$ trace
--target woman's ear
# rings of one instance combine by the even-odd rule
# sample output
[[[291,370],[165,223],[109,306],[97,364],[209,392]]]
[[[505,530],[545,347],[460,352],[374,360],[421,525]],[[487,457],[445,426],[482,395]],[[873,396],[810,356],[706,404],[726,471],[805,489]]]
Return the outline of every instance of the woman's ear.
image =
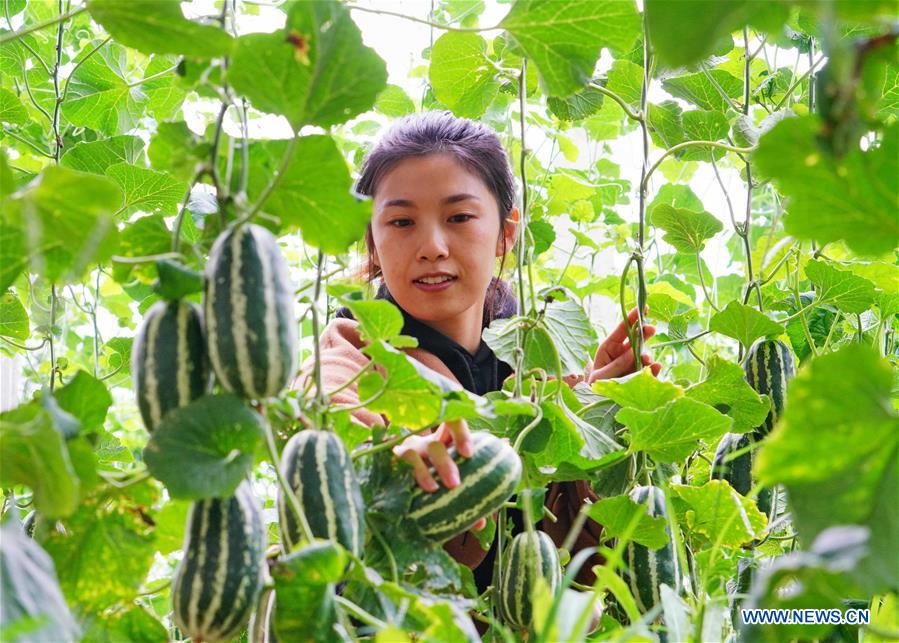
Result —
[[[517,208],[513,208],[503,224],[503,228],[497,242],[496,256],[500,257],[513,248],[515,241],[518,235],[518,231],[520,220],[520,213]]]

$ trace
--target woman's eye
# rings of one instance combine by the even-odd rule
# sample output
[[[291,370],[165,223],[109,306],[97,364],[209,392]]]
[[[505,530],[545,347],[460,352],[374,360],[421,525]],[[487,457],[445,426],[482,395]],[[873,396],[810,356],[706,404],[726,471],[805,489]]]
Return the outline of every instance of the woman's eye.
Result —
[[[411,220],[407,219],[397,219],[399,220],[394,220],[389,223],[391,226],[399,228],[408,227],[407,224],[411,224]]]
[[[474,215],[463,213],[461,214],[453,215],[450,220],[455,220],[459,222],[464,222],[470,219],[474,218]],[[463,219],[459,220],[461,216]]]

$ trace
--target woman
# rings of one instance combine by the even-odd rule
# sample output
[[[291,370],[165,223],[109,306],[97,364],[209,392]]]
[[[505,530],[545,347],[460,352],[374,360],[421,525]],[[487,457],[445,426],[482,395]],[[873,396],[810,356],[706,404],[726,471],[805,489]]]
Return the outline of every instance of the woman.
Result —
[[[373,215],[364,240],[368,251],[367,280],[381,279],[376,297],[388,299],[401,309],[404,319],[403,333],[418,338],[419,346],[405,351],[411,357],[479,395],[499,389],[513,369],[499,360],[481,338],[483,329],[495,319],[516,315],[518,304],[508,284],[494,274],[497,257],[501,259],[499,274],[518,234],[519,212],[514,204],[515,188],[509,161],[497,135],[490,127],[445,113],[433,112],[410,116],[396,123],[366,157],[356,191],[373,199]],[[412,467],[416,482],[424,491],[435,492],[440,482],[449,488],[459,485],[459,473],[446,448],[453,443],[463,457],[470,455],[470,433],[464,420],[442,424],[432,434],[412,436],[393,449],[397,457]],[[349,310],[341,309],[322,334],[320,344],[323,388],[334,390],[367,365],[368,358],[359,350],[363,345]],[[591,371],[566,377],[567,384],[621,376],[633,371],[633,361],[623,322],[598,349]],[[546,502],[559,521],[541,526],[560,545],[585,498],[597,500],[587,482],[552,484]],[[481,591],[491,583],[492,558],[468,532],[444,545],[456,560],[474,569],[476,583]],[[573,547],[574,551],[597,543],[601,527],[589,520]],[[331,397],[335,404],[358,405],[359,399],[354,385]],[[362,408],[353,411],[353,420],[370,427],[385,418]],[[305,362],[298,388],[311,373],[312,362]],[[657,374],[661,366],[643,354],[643,362]],[[647,325],[643,336],[650,337],[655,330]],[[482,518],[472,529],[481,529],[485,523]],[[589,579],[589,568],[579,578]],[[433,465],[437,479],[429,471]]]

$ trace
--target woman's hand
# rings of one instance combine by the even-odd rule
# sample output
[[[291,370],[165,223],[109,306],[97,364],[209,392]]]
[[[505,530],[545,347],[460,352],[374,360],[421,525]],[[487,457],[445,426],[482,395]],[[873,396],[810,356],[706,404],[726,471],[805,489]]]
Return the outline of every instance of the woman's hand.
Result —
[[[587,379],[588,385],[599,379],[608,379],[623,376],[634,372],[634,361],[631,345],[627,335],[627,326],[623,320],[599,347],[594,360],[593,369]],[[661,363],[653,362],[649,353],[643,353],[641,357],[643,366],[649,365],[653,375],[657,376],[661,369]],[[645,325],[643,329],[643,337],[644,341],[656,333],[655,326]],[[638,312],[635,307],[628,315],[628,323],[632,326],[637,322]]]
[[[429,465],[433,465],[440,479],[446,488],[451,489],[461,484],[458,467],[449,455],[448,448],[449,444],[455,444],[457,452],[464,457],[471,457],[472,445],[471,435],[465,419],[442,423],[438,429],[430,434],[412,435],[392,449],[395,455],[413,467],[413,475],[419,487],[426,492],[432,493],[438,490],[438,484],[430,472]],[[473,529],[480,530],[486,526],[486,519],[482,518],[474,524]]]

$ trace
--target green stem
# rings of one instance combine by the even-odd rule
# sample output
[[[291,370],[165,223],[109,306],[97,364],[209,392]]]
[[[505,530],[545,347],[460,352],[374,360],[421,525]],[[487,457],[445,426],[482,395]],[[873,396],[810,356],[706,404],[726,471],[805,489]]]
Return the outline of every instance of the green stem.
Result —
[[[20,136],[11,130],[7,129],[3,132],[7,135],[29,146],[35,151],[46,158],[53,159],[55,158],[53,154],[51,154],[40,148],[34,143]]]
[[[322,376],[320,338],[321,333],[318,306],[321,290],[324,259],[324,253],[319,249],[316,265],[316,277],[311,306],[311,320],[313,336],[313,351],[314,357],[313,378],[316,388],[315,398],[316,406],[315,412],[319,415],[328,402],[322,384]]]
[[[171,248],[171,253],[179,253],[180,245],[181,230],[184,218],[188,210],[188,206],[193,188],[199,182],[206,169],[200,169],[195,175],[188,188],[180,207],[173,226]]]
[[[354,461],[391,448],[399,444],[409,437],[430,430],[431,426],[426,426],[408,432],[404,434],[379,443],[373,446],[355,451],[351,457]]]
[[[796,88],[798,86],[813,73],[815,69],[826,57],[822,56],[813,63],[806,72],[795,81],[786,91],[784,96],[775,107],[774,111],[781,109]]]
[[[107,38],[94,47],[90,52],[77,62],[67,77],[62,96],[62,102],[66,101],[69,86],[78,68],[91,57],[103,46],[111,40],[111,36]]]
[[[164,70],[143,78],[139,80],[127,84],[127,87],[130,89],[141,85],[148,82],[164,76],[177,70],[178,64]]]
[[[352,616],[368,625],[376,628],[380,630],[389,627],[387,623],[371,614],[353,602],[342,596],[337,595],[334,600]]]
[[[374,362],[370,361],[354,375],[336,388],[326,393],[326,398],[329,399],[341,391],[349,387],[357,381],[361,376],[373,368]]]
[[[56,322],[56,309],[57,301],[55,284],[51,284],[49,329],[47,337],[49,342],[50,360],[51,367],[49,388],[51,395],[55,389],[56,372],[57,370],[56,363],[55,348],[53,335]]]
[[[42,343],[38,345],[33,347],[29,347],[25,345],[20,344],[4,336],[0,336],[0,340],[1,340],[21,350],[28,351],[35,351],[40,350],[43,346],[47,344],[48,339],[46,336],[43,340]]]
[[[127,257],[115,255],[110,258],[114,263],[131,264],[149,263],[164,259],[178,259],[183,257],[180,252],[169,252],[152,255],[133,257]]]
[[[256,202],[246,214],[238,221],[237,225],[250,221],[261,209],[265,202],[276,188],[280,185],[287,167],[291,160],[299,139],[298,133],[295,132],[288,144],[275,175],[263,191]]]
[[[826,353],[828,350],[835,330],[842,319],[843,314],[842,311],[837,311],[833,322],[828,332],[822,351]]]
[[[689,343],[693,341],[711,333],[713,331],[705,330],[695,335],[690,337],[652,344],[653,348],[665,347],[668,346],[681,344],[685,343]]]
[[[520,212],[518,236],[518,262],[517,269],[519,281],[519,309],[522,314],[526,314],[523,267],[526,255],[525,248],[527,237],[526,233],[528,221],[528,188],[526,166],[527,154],[525,133],[526,129],[526,89],[527,59],[523,57],[519,79],[520,143],[520,172],[522,188],[522,207]],[[530,305],[536,305],[533,300]]]
[[[266,444],[272,465],[275,471],[276,477],[286,500],[297,520],[304,539],[308,542],[312,542],[315,539],[309,523],[301,505],[294,491],[285,478],[280,467],[280,459],[271,428],[268,422],[263,419],[262,423]]]
[[[516,453],[520,453],[524,440],[527,436],[543,419],[543,412],[542,407],[538,404],[536,407],[536,415],[534,419],[523,428],[516,439],[513,447]]]
[[[40,111],[45,116],[52,127],[53,121],[52,117],[36,100],[31,90],[27,71],[23,69],[23,80],[28,95],[34,107]]]
[[[27,34],[55,25],[86,11],[86,7],[83,6],[56,17],[24,28],[18,31],[0,36],[0,45],[17,40]]]
[[[21,44],[38,60],[48,77],[53,75],[51,71],[46,63],[43,59],[24,39]],[[5,17],[7,22],[11,27],[12,23],[9,13],[8,7],[9,3],[7,2],[3,2]],[[23,73],[25,73],[25,69],[23,67]]]
[[[707,289],[703,274],[702,264],[699,249],[695,254],[698,273],[701,287],[704,295],[709,304],[715,312],[719,312],[720,310],[716,305]]]
[[[387,558],[391,574],[391,580],[395,583],[399,583],[399,575],[396,561],[391,549],[378,529],[373,525],[371,520],[366,519],[366,523],[370,531],[375,539],[381,547],[384,553]]]
[[[642,114],[632,111],[628,104],[615,92],[597,83],[591,82],[589,86],[612,99],[620,106],[625,113],[627,117],[636,122],[642,122],[644,119]]]

